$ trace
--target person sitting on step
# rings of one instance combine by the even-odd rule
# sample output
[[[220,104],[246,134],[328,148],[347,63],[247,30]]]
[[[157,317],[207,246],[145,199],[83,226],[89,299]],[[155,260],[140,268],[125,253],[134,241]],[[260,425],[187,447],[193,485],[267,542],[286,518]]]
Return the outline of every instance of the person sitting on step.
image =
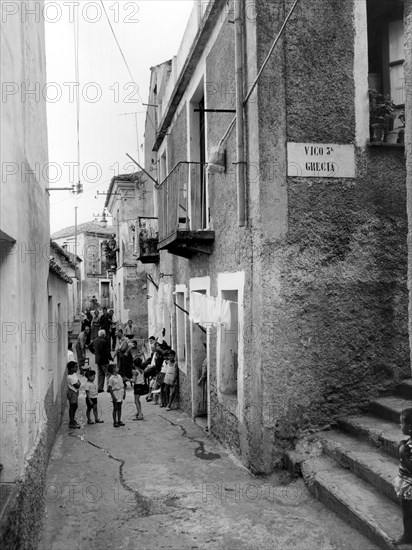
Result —
[[[398,475],[395,481],[395,490],[397,495],[400,499],[403,516],[403,534],[394,544],[399,545],[408,544],[412,544],[412,408],[406,408],[401,413],[400,418],[400,422],[402,433],[409,438],[399,442],[399,452],[400,462]]]

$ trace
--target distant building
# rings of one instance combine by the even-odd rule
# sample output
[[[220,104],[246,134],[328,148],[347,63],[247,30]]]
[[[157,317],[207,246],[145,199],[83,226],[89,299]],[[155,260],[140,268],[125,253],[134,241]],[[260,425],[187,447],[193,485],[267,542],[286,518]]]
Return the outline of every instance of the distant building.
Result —
[[[60,247],[57,243],[51,240],[50,247],[50,255],[54,265],[64,274],[68,276],[68,282],[72,283],[68,287],[68,327],[70,333],[73,323],[79,318],[80,308],[80,264],[82,261],[79,256],[75,257],[74,255]]]
[[[147,285],[147,274],[150,269],[143,263],[151,251],[158,260],[157,243],[157,234],[153,233],[157,244],[149,250],[147,238],[143,244],[145,234],[148,238],[151,228],[157,228],[157,219],[148,216],[147,204],[153,209],[152,200],[148,196],[147,176],[140,172],[130,174],[115,176],[111,181],[107,194],[105,205],[112,217],[113,231],[115,236],[117,249],[117,268],[113,272],[113,289],[115,317],[122,327],[130,318],[137,327],[136,338],[142,342],[148,337]]]
[[[114,229],[110,227],[104,228],[96,221],[89,222],[78,224],[77,229],[77,239],[75,226],[68,227],[56,232],[52,235],[52,239],[62,248],[73,255],[76,253],[81,258],[80,269],[80,301],[82,312],[87,308],[95,309],[96,306],[100,308],[105,307],[109,308],[113,307],[113,287],[110,272],[110,267],[106,255],[106,247],[107,243],[114,232]]]
[[[256,472],[271,472],[302,431],[327,425],[343,415],[360,410],[381,391],[391,389],[411,374],[408,329],[406,168],[411,186],[412,49],[404,46],[411,43],[411,2],[398,0],[299,1],[264,68],[260,71],[293,2],[212,0],[196,3],[176,58],[151,69],[145,141],[145,168],[160,184],[153,187],[154,216],[158,217],[159,264],[153,264],[152,282],[148,284],[149,324],[165,329],[179,357],[181,406],[194,417],[203,416],[211,432]],[[379,116],[368,96],[368,89],[393,97],[392,117],[383,117],[382,134],[377,138],[374,124]],[[206,360],[207,384],[198,383]],[[406,135],[403,141],[402,112],[406,112]]]

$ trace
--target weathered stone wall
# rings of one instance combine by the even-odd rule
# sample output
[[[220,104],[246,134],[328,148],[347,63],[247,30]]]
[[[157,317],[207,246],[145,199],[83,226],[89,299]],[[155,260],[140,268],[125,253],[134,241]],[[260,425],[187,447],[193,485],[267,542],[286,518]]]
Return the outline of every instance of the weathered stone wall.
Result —
[[[1,138],[1,157],[3,166],[13,166],[17,169],[6,178],[1,178],[0,223],[0,275],[2,343],[0,350],[0,387],[3,418],[0,431],[2,472],[0,484],[14,487],[12,497],[2,514],[0,529],[1,547],[27,549],[37,547],[43,512],[42,499],[45,473],[49,454],[60,419],[61,403],[58,398],[61,385],[66,384],[63,371],[67,357],[67,312],[67,284],[49,272],[50,258],[49,203],[44,176],[47,163],[47,126],[45,101],[28,92],[25,97],[24,82],[31,91],[37,82],[41,90],[46,81],[44,22],[33,17],[22,18],[22,11],[18,9],[1,24],[1,75],[4,82],[17,86],[18,91],[2,103]],[[18,8],[30,10],[34,14],[35,2],[20,2]],[[62,322],[59,328],[56,321]]]
[[[410,374],[407,327],[406,247],[407,239],[405,167],[402,147],[356,147],[356,177],[352,179],[287,178],[286,142],[355,144],[354,3],[335,0],[316,0],[310,3],[300,2],[262,75],[246,109],[247,227],[238,226],[235,133],[233,128],[226,142],[227,172],[208,176],[208,189],[211,224],[216,236],[212,255],[197,254],[188,261],[162,252],[159,271],[174,274],[173,283],[189,285],[190,278],[210,276],[210,295],[218,296],[217,275],[244,271],[244,361],[242,409],[237,416],[224,396],[219,395],[216,379],[216,336],[210,335],[210,389],[212,433],[241,456],[245,464],[257,472],[268,472],[280,463],[281,454],[301,431],[334,422],[338,416],[362,409],[380,391],[391,389],[398,381]],[[226,20],[207,57],[205,78],[206,108],[233,109],[235,104],[234,26]],[[257,0],[253,21],[247,21],[247,53],[245,81],[251,84],[292,4],[292,0]],[[169,171],[179,160],[187,160],[185,109],[176,118],[168,138]],[[234,114],[206,113],[208,150],[218,144]],[[180,376],[182,408],[191,412],[191,373],[188,354],[188,373]],[[410,148],[410,129],[406,148]]]
[[[288,230],[285,237],[266,242],[262,262],[264,303],[263,314],[268,324],[270,346],[263,346],[262,353],[264,422],[274,438],[275,450],[273,460],[275,464],[282,447],[287,446],[299,430],[333,422],[337,417],[363,408],[380,391],[391,388],[409,373],[406,295],[406,209],[404,151],[394,148],[367,148],[356,151],[356,179],[288,178]],[[287,141],[325,143],[353,143],[355,130],[354,107],[353,50],[354,34],[351,3],[318,0],[309,4],[301,3],[287,27],[284,49],[285,73],[266,70],[259,88],[262,138],[260,142],[261,158],[273,159],[274,164],[283,158],[283,148],[272,139],[274,123],[267,105],[268,90],[286,83]],[[261,13],[262,41],[267,35],[268,15]],[[270,213],[262,217],[262,230],[270,221]]]
[[[212,256],[198,255],[190,261],[190,271],[191,277],[211,276],[211,285],[210,292],[212,296],[218,296],[217,273],[234,272],[246,270],[246,284],[245,295],[249,301],[251,279],[250,275],[253,261],[250,243],[250,228],[242,228],[238,226],[237,203],[236,167],[235,132],[232,128],[226,144],[226,173],[210,174],[208,181],[209,203],[211,222],[215,235],[214,249]],[[229,21],[232,12],[224,11],[228,16],[206,60],[206,106],[210,109],[235,109],[234,26]],[[209,344],[210,420],[212,434],[220,440],[234,452],[239,453],[242,445],[240,441],[240,424],[227,397],[218,393],[216,368],[218,363],[216,333],[212,331]],[[233,113],[207,113],[207,132],[208,154],[212,146],[217,146],[233,118]],[[245,345],[244,358],[245,380],[252,364],[251,350]],[[245,318],[244,335],[249,334],[252,320],[245,305]],[[245,392],[245,407],[247,408],[254,395]]]
[[[27,466],[23,474],[14,484],[6,515],[0,524],[0,538],[3,548],[25,550],[37,548],[41,535],[41,531],[44,519],[44,501],[47,466],[56,435],[61,423],[61,419],[65,408],[67,385],[65,376],[61,381],[59,390],[56,395],[51,382],[41,408],[41,416],[46,422],[42,431],[28,458]]]
[[[404,69],[405,81],[407,85],[405,89],[405,110],[406,116],[405,139],[405,147],[407,171],[407,199],[408,221],[409,232],[408,241],[408,285],[410,290],[412,287],[412,241],[411,237],[412,231],[412,117],[410,113],[412,112],[412,0],[405,0],[405,6],[404,19],[407,23],[405,27],[405,64]],[[412,351],[412,297],[410,291],[409,302],[409,330],[410,348]]]
[[[144,287],[146,284],[146,273],[141,269],[137,270],[135,266],[131,266],[123,268],[124,278],[124,296],[123,305],[124,309],[129,311],[129,317],[136,325],[138,330],[135,336],[138,340],[141,346],[147,338],[147,293]]]

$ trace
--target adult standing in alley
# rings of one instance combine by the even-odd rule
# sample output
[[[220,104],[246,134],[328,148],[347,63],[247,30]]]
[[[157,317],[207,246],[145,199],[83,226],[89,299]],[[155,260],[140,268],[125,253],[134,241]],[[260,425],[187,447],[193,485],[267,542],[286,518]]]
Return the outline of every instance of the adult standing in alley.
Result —
[[[79,335],[76,345],[76,350],[77,362],[80,370],[80,374],[84,374],[83,373],[86,357],[87,342],[90,336],[90,328],[87,324]]]
[[[108,369],[110,362],[112,358],[110,351],[110,345],[104,330],[99,330],[98,337],[93,340],[89,348],[91,352],[95,354],[95,362],[98,368],[98,392],[100,393],[104,391],[104,382],[106,377],[108,377]]]
[[[103,307],[102,314],[100,317],[100,329],[105,331],[107,339],[110,341],[111,320],[106,307]]]
[[[89,345],[91,340],[91,327],[92,317],[93,319],[91,312],[89,308],[87,308],[84,313],[82,313],[83,319],[82,317],[81,329],[82,333],[84,331],[85,327],[89,327],[89,330],[87,336],[87,340],[86,344]]]
[[[110,333],[111,347],[112,351],[114,351],[116,347],[116,339],[117,325],[117,321],[114,316],[114,311],[112,308],[108,313],[110,320],[111,324]]]
[[[130,342],[124,335],[122,330],[120,328],[117,333],[117,341],[116,348],[114,354],[116,356],[119,369],[119,374],[125,379],[131,379],[132,373],[132,364],[133,360],[131,355],[129,355]]]
[[[91,324],[91,341],[92,341],[98,337],[98,333],[101,327],[100,326],[100,319],[99,312],[96,308],[96,310],[94,310],[92,319]]]
[[[124,333],[125,337],[132,341],[137,335],[137,329],[136,325],[133,324],[132,320],[129,319],[127,323],[124,328]]]

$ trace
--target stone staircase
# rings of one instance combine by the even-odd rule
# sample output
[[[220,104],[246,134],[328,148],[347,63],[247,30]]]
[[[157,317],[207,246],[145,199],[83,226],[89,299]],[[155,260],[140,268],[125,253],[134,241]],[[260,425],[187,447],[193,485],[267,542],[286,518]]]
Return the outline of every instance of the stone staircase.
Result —
[[[392,542],[402,534],[402,513],[392,484],[398,469],[398,442],[405,437],[400,431],[399,420],[401,410],[407,407],[412,407],[412,380],[407,380],[398,386],[394,395],[381,397],[370,403],[368,414],[349,417],[339,421],[336,429],[320,432],[299,442],[295,450],[287,453],[285,457],[285,464],[289,471],[302,475],[311,492],[331,509],[369,538],[378,546],[386,550],[397,548],[412,548],[412,545],[400,547],[393,546]]]

